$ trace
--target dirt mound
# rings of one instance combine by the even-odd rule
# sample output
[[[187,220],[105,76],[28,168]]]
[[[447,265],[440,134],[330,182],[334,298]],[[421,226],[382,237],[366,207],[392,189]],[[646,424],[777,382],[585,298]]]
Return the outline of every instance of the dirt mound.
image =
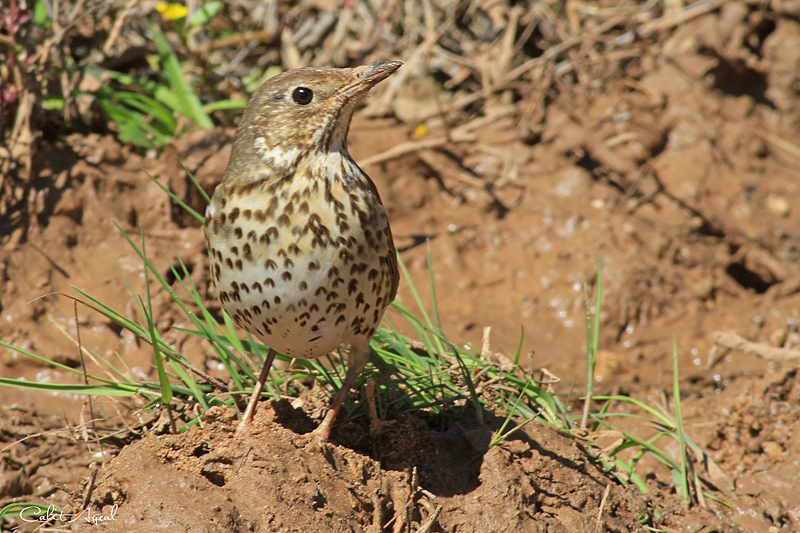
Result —
[[[465,531],[486,532],[553,531],[639,531],[641,517],[647,514],[646,506],[601,472],[585,454],[548,427],[538,426],[487,450],[492,429],[463,419],[445,432],[431,431],[421,419],[406,416],[387,424],[368,440],[378,461],[339,445],[313,442],[285,427],[306,423],[305,415],[283,402],[272,409],[262,402],[255,423],[246,435],[234,436],[235,412],[217,407],[208,412],[204,429],[192,428],[186,434],[148,437],[124,448],[117,457],[105,466],[91,497],[91,515],[110,516],[115,512],[116,520],[103,524],[107,531],[154,530],[194,530],[201,523],[206,531],[407,531]]]

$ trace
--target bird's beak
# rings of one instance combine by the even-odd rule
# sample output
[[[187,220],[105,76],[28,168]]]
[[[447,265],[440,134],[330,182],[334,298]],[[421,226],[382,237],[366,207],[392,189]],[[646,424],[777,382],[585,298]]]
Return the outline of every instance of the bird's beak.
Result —
[[[402,63],[398,61],[387,61],[365,66],[365,70],[361,75],[358,82],[371,88],[372,87],[389,76],[402,66]]]
[[[355,79],[340,89],[340,93],[346,94],[350,97],[364,94],[381,81],[385,79],[397,70],[403,64],[398,61],[387,61],[353,68],[352,71]]]

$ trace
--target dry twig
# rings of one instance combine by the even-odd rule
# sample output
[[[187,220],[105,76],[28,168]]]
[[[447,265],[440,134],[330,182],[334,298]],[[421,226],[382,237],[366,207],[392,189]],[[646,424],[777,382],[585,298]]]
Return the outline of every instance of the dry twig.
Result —
[[[771,346],[765,344],[749,341],[736,334],[721,332],[714,333],[715,344],[729,349],[742,351],[749,354],[753,354],[768,360],[783,361],[800,361],[800,350],[791,349]]]

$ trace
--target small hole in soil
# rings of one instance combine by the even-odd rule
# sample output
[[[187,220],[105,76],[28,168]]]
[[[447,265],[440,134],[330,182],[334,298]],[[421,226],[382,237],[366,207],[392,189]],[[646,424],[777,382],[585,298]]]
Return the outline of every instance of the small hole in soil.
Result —
[[[202,470],[201,474],[213,484],[217,486],[222,487],[226,484],[225,478],[223,472],[211,469],[207,467]]]
[[[743,62],[727,57],[710,47],[702,47],[701,52],[718,60],[717,65],[707,71],[706,75],[713,79],[713,88],[731,96],[738,97],[748,95],[756,102],[774,109],[775,105],[767,98],[766,93],[768,82],[766,74],[750,67]]]
[[[765,293],[772,284],[766,281],[757,274],[748,269],[741,263],[732,263],[726,267],[726,273],[730,276],[742,287],[748,289],[753,289],[756,293],[761,294]]]
[[[199,445],[192,451],[192,455],[195,457],[201,457],[205,455],[210,451],[207,443],[203,443]]]
[[[317,510],[324,508],[327,502],[326,498],[322,494],[318,492],[313,498],[312,503],[312,509]]]
[[[766,38],[776,30],[777,26],[776,22],[767,18],[763,18],[753,27],[751,32],[743,42],[743,45],[752,53],[758,56],[762,56],[763,52],[762,48]]]

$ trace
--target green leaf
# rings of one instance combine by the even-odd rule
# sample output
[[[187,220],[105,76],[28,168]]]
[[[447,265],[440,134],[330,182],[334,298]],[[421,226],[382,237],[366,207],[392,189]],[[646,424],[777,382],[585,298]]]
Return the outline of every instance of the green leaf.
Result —
[[[58,111],[63,111],[65,106],[65,101],[63,97],[55,96],[51,96],[43,98],[42,102],[42,106],[44,109]]]
[[[214,111],[221,110],[241,109],[245,108],[247,104],[247,100],[235,99],[226,99],[206,104],[202,106],[204,111],[207,113],[210,113]]]
[[[42,383],[23,380],[6,378],[0,377],[0,385],[10,386],[18,388],[40,390],[73,394],[82,394],[104,396],[131,396],[139,393],[142,387],[123,384],[90,385],[80,384],[72,384]]]
[[[162,125],[159,129],[165,132],[174,132],[178,125],[178,121],[166,107],[151,97],[141,94],[130,92],[118,92],[114,93],[121,103],[125,104],[132,108],[142,112],[147,117],[151,117]]]
[[[676,477],[683,494],[684,504],[687,509],[690,505],[690,498],[686,456],[687,452],[685,443],[680,391],[678,375],[679,369],[677,350],[677,340],[673,337],[672,359],[673,365],[673,399],[675,407],[675,413],[677,429],[680,458],[680,469]]]
[[[170,86],[176,97],[173,103],[180,112],[199,126],[206,129],[210,129],[214,127],[213,123],[210,118],[203,110],[202,104],[183,73],[178,58],[172,51],[164,34],[155,28],[151,27],[155,44],[159,51],[159,56]]]
[[[189,21],[189,26],[192,27],[203,25],[215,16],[222,6],[222,2],[219,0],[213,0],[204,3],[202,7],[193,13]]]
[[[17,502],[19,503],[11,503],[0,509],[0,520],[7,516],[17,516],[21,518],[24,517],[38,517],[47,516],[47,513],[50,512],[59,517],[61,510],[56,507],[49,507],[34,503]]]
[[[36,25],[48,28],[52,27],[52,20],[51,20],[48,12],[47,5],[45,0],[36,0],[36,1],[33,7],[33,21]]]

